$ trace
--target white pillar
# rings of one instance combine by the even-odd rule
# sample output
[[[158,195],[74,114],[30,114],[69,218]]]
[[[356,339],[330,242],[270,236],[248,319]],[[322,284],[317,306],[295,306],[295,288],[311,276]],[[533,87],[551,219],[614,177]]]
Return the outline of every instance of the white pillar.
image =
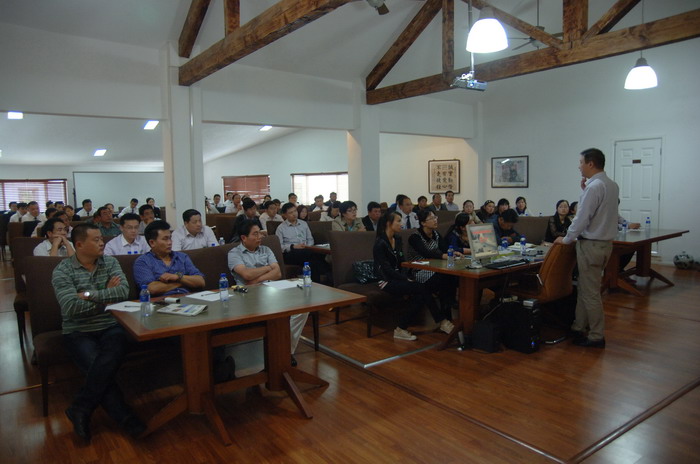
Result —
[[[364,105],[364,90],[361,83],[355,85],[356,100],[355,105],[355,128],[347,133],[349,187],[349,197],[358,204],[358,217],[366,215],[366,206],[369,201],[375,201],[380,202],[380,143],[379,120],[379,107]]]
[[[168,118],[163,123],[163,145],[164,181],[168,221],[174,228],[182,223],[181,215],[186,209],[194,208],[204,213],[203,159],[202,148],[202,107],[201,90],[197,84],[188,87],[178,86],[178,68],[181,61],[176,52],[176,44],[167,43],[160,52],[164,78],[162,89],[163,114]]]

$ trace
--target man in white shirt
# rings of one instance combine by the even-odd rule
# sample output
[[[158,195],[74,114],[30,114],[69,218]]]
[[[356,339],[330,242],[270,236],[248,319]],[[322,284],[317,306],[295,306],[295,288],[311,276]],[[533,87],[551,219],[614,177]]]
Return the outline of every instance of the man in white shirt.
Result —
[[[264,204],[265,212],[259,216],[259,220],[261,224],[263,231],[267,231],[267,221],[278,221],[282,223],[283,219],[277,212],[277,206],[273,201],[268,201]]]
[[[21,202],[17,204],[17,211],[10,217],[9,222],[21,222],[21,218],[27,213],[27,209],[28,207],[27,203]]]
[[[57,218],[51,218],[46,221],[42,228],[42,234],[47,239],[38,244],[33,251],[33,256],[54,256],[71,257],[75,252],[73,246],[67,236],[68,226],[61,220]]]
[[[407,196],[402,194],[397,196],[397,207],[396,211],[400,213],[402,218],[402,229],[408,229],[419,228],[419,222],[415,212],[412,211],[413,207],[412,200]]]
[[[91,217],[93,214],[92,201],[89,199],[84,199],[82,202],[82,209],[81,209],[76,213],[80,217]]]
[[[317,253],[313,253],[305,248],[314,244],[314,240],[308,225],[305,221],[298,220],[298,212],[296,206],[290,202],[282,206],[282,212],[286,219],[277,227],[276,234],[280,240],[283,252],[284,260],[285,264],[303,265],[305,261],[310,263],[313,282],[320,282],[320,276],[329,272],[329,267],[325,260],[324,255]]]
[[[226,205],[221,201],[221,195],[217,194],[216,193],[213,197],[213,203],[216,208],[225,208]]]
[[[600,149],[591,148],[581,152],[579,169],[583,177],[581,181],[582,194],[579,201],[577,213],[569,228],[565,237],[558,237],[554,243],[569,244],[576,241],[577,264],[579,272],[577,292],[576,318],[571,328],[574,333],[573,343],[583,347],[605,348],[604,327],[604,309],[600,293],[601,277],[612,251],[612,242],[617,233],[619,186],[605,174],[605,156]]]
[[[46,221],[46,216],[40,213],[38,203],[35,201],[28,202],[27,213],[22,216],[21,222],[27,222],[38,221],[42,222]]]
[[[145,229],[148,225],[154,221],[159,220],[155,215],[154,209],[151,205],[145,204],[139,207],[140,222],[138,230],[138,235],[144,235]]]
[[[314,198],[314,202],[313,209],[311,209],[312,212],[317,211],[322,211],[322,212],[327,210],[327,206],[324,203],[324,199],[323,195],[319,195]]]
[[[138,199],[134,198],[133,197],[130,201],[130,206],[126,207],[124,207],[118,216],[120,218],[126,214],[129,213],[134,214],[138,214]]]
[[[176,229],[172,234],[172,250],[177,251],[203,248],[211,246],[217,246],[218,242],[212,230],[209,226],[203,225],[201,214],[198,210],[190,209],[182,213],[184,225]]]
[[[39,237],[43,235],[40,235],[43,226],[47,220],[55,216],[59,211],[54,207],[50,207],[46,209],[44,214],[45,220],[38,222],[31,235],[31,237]]]
[[[455,212],[460,210],[459,206],[455,203],[454,202],[454,192],[450,190],[448,190],[445,195],[446,201],[444,205],[443,205],[445,210],[450,211],[455,211]]]
[[[149,252],[150,248],[143,236],[138,234],[140,219],[139,215],[131,213],[126,213],[119,219],[121,234],[111,240],[105,245],[104,254],[111,256],[120,255],[143,254]]]

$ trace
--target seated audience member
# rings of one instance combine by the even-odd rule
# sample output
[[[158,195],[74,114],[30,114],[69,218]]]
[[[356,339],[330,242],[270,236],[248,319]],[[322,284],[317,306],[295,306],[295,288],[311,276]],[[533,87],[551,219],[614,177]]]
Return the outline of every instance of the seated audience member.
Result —
[[[47,220],[45,214],[40,213],[39,208],[38,202],[32,201],[27,204],[27,211],[21,218],[21,222],[35,222],[37,221],[42,222]]]
[[[55,203],[53,201],[49,200],[45,202],[45,209],[52,208],[53,208]]]
[[[341,203],[339,210],[339,215],[332,223],[332,230],[341,231],[366,231],[361,219],[357,218],[357,204],[351,201],[345,201]]]
[[[362,220],[363,224],[365,227],[366,231],[376,231],[378,221],[382,214],[381,208],[380,204],[374,201],[370,201],[367,206],[368,213]]]
[[[77,226],[73,232],[75,254],[59,263],[53,272],[52,283],[61,310],[63,339],[70,355],[85,375],[85,382],[65,412],[72,424],[76,435],[88,442],[91,438],[90,421],[93,412],[100,404],[110,417],[133,437],[139,437],[147,428],[124,402],[122,393],[116,381],[116,374],[127,352],[128,336],[123,328],[105,308],[107,304],[123,301],[128,298],[129,284],[117,260],[109,256],[103,256],[103,239],[97,225],[84,223]]]
[[[268,281],[281,279],[281,269],[271,249],[261,244],[262,235],[258,226],[250,220],[244,220],[239,229],[241,242],[238,246],[230,250],[228,254],[228,266],[235,280],[237,285],[252,285]],[[291,350],[292,356],[295,351],[303,329],[308,317],[308,313],[303,313],[290,316],[291,340]],[[297,364],[294,359],[291,364]]]
[[[572,221],[575,216],[577,211],[578,201],[575,201],[570,204],[569,211],[570,211],[569,216]]]
[[[68,227],[61,219],[53,217],[47,220],[41,228],[41,236],[46,237],[46,239],[35,247],[33,251],[33,256],[59,256],[68,257],[73,256],[75,251],[67,236]]]
[[[204,288],[205,283],[204,276],[194,265],[187,254],[172,250],[172,238],[169,224],[164,221],[154,221],[146,227],[145,238],[151,249],[148,253],[140,256],[134,264],[134,279],[139,288],[143,285],[147,285],[152,296],[180,294],[189,294],[191,290]]]
[[[510,208],[510,204],[508,200],[505,198],[501,198],[498,202],[496,206],[496,214],[499,215]]]
[[[139,214],[141,222],[140,222],[138,231],[139,235],[144,235],[146,227],[151,223],[156,220],[155,215],[153,209],[150,205],[146,204],[139,207]]]
[[[277,221],[282,222],[283,218],[277,213],[278,209],[277,205],[271,201],[266,201],[264,205],[265,211],[264,213],[260,215],[259,220],[262,230],[267,232],[267,221]]]
[[[314,198],[314,204],[312,210],[312,212],[316,211],[320,211],[322,212],[327,210],[327,206],[324,203],[324,199],[323,195],[319,195]]]
[[[260,208],[262,209],[263,204],[269,202],[267,201],[272,201],[272,197],[268,194],[266,194],[263,198],[262,202],[259,205]]]
[[[530,212],[527,208],[527,203],[525,198],[521,196],[517,197],[515,210],[519,217],[520,216],[530,216],[531,214]]]
[[[294,206],[298,207],[299,205],[298,201],[297,200],[297,196],[294,192],[288,194],[288,202],[294,204]]]
[[[67,216],[67,219],[69,223],[75,220],[75,210],[73,206],[71,205],[65,205],[64,210]]]
[[[336,201],[330,205],[326,211],[322,213],[319,220],[322,221],[332,221],[339,217],[340,213],[340,202]]]
[[[446,202],[444,204],[444,210],[451,211],[455,211],[455,212],[459,211],[459,206],[455,203],[454,202],[454,192],[450,190],[448,190],[445,195]]]
[[[413,208],[413,212],[415,213],[419,213],[418,212],[428,208],[427,197],[420,195],[417,200],[417,206],[416,204]]]
[[[224,202],[224,207],[228,207],[228,206],[233,204],[233,200],[234,192],[228,191],[225,194],[226,199]]]
[[[476,214],[479,219],[484,223],[494,223],[497,219],[498,216],[495,213],[495,205],[493,201],[487,200]]]
[[[497,220],[494,224],[494,227],[499,245],[505,237],[507,240],[509,245],[519,242],[521,236],[513,227],[514,224],[518,222],[518,216],[513,209],[507,209],[498,216]]]
[[[55,216],[58,211],[55,207],[50,207],[46,209],[44,215],[46,219],[42,221],[38,222],[31,235],[33,237],[41,236],[40,233],[41,229],[47,220]]]
[[[213,197],[213,205],[218,209],[223,207],[225,211],[225,206],[223,202],[221,200],[221,195],[219,194],[215,194]]]
[[[247,198],[242,201],[241,208],[241,213],[235,218],[233,227],[234,233],[234,241],[238,241],[239,237],[239,226],[246,220],[251,220],[262,230],[264,229],[257,215],[257,206],[254,200]],[[266,230],[262,232],[263,235],[267,235]]]
[[[412,210],[412,200],[407,196],[401,194],[397,196],[397,206],[396,210],[401,216],[402,228],[404,229],[419,228],[419,223],[416,214]]]
[[[146,200],[146,204],[150,205],[153,208],[154,214],[157,219],[161,219],[161,213],[160,208],[156,206],[155,201],[155,199],[149,196]]]
[[[474,208],[474,204],[472,200],[466,200],[463,204],[463,208],[461,214],[467,214],[470,218],[469,224],[481,224],[482,222],[475,212]]]
[[[447,245],[453,247],[455,251],[458,251],[463,254],[470,254],[471,252],[469,246],[467,226],[472,223],[469,215],[465,213],[459,213],[455,218],[454,222],[447,231],[446,236]]]
[[[301,204],[297,206],[298,219],[303,221],[308,222],[308,218],[309,212],[308,207],[305,205],[301,205]]]
[[[139,231],[140,219],[139,215],[131,213],[127,213],[120,218],[119,222],[120,224],[121,234],[108,242],[105,246],[104,254],[110,256],[118,255],[141,254],[147,253],[150,249],[143,236],[139,235]]]
[[[124,207],[120,213],[118,215],[119,218],[128,213],[135,214],[139,213],[138,212],[138,199],[134,198],[133,197],[130,201],[130,205],[128,207]]]
[[[431,259],[447,259],[448,244],[437,231],[438,221],[437,215],[431,211],[423,211],[417,214],[420,226],[409,238],[408,261]],[[440,305],[440,311],[432,314],[435,322],[440,323],[440,330],[449,334],[454,327],[451,322],[451,312],[455,299],[458,282],[457,277],[426,270],[413,271],[414,281],[425,284],[430,294],[438,294]],[[462,256],[461,249],[454,249],[454,256]]]
[[[65,207],[65,203],[62,201],[56,201],[54,204],[54,206],[57,210],[62,211],[63,211]]]
[[[382,215],[386,213],[389,209],[387,202],[381,202],[380,205],[380,209],[382,213]]]
[[[8,222],[21,222],[21,218],[26,214],[27,214],[28,208],[28,204],[24,202],[20,202],[18,203],[17,204],[17,211],[12,215],[11,216]]]
[[[218,241],[210,227],[203,224],[200,211],[190,209],[183,212],[182,216],[184,224],[172,232],[172,250],[176,251],[198,249],[218,245]],[[157,223],[163,221],[153,221]]]
[[[435,320],[442,323],[443,317],[428,288],[423,284],[409,279],[407,271],[401,264],[405,261],[401,238],[399,234],[402,228],[402,218],[398,212],[388,212],[379,219],[377,235],[373,249],[374,268],[375,274],[379,279],[378,285],[381,290],[399,298],[410,297],[399,313],[398,325],[394,330],[393,338],[403,340],[416,340],[417,337],[408,330],[409,325],[424,305],[428,305]],[[444,324],[446,330],[450,324]]]
[[[119,227],[113,220],[111,211],[105,206],[98,208],[96,215],[93,219],[93,223],[98,226],[100,231],[103,236],[114,237],[121,233]]]
[[[324,203],[324,204],[328,209],[334,203],[338,201],[337,198],[337,193],[335,192],[330,192],[329,196],[329,200]]]
[[[15,201],[10,201],[8,204],[8,210],[7,210],[3,213],[6,215],[11,215],[17,212],[18,208],[18,203]]]
[[[437,193],[435,193],[432,197],[432,201],[430,205],[427,207],[430,211],[435,212],[442,210],[444,210],[444,206],[442,203],[442,198],[441,194]]]
[[[86,218],[90,217],[94,215],[94,213],[92,205],[92,201],[89,199],[84,199],[82,202],[82,207],[77,213],[78,217]]]
[[[619,255],[619,265],[618,269],[621,274],[630,262],[634,256],[635,252],[634,251],[631,253],[627,253]],[[629,222],[628,225],[628,230],[635,230],[641,228],[641,223],[633,223]],[[624,222],[626,222],[625,218],[618,214],[618,230],[622,230]],[[625,276],[624,279],[633,284],[637,281],[628,276]],[[618,206],[620,202],[618,198]]]
[[[242,198],[240,194],[236,193],[231,196],[230,204],[229,202],[226,206],[225,213],[234,214],[239,214],[242,209]]]
[[[205,213],[206,215],[211,214],[218,214],[219,210],[215,207],[214,203],[209,198],[205,197]]]
[[[286,203],[282,208],[282,212],[286,219],[276,228],[276,234],[280,241],[284,257],[285,264],[303,265],[305,261],[310,263],[313,282],[320,282],[320,276],[327,273],[329,269],[324,256],[317,253],[313,253],[305,248],[314,244],[314,240],[308,225],[303,221],[299,221],[297,216],[298,212],[296,207],[291,203]]]
[[[556,213],[549,218],[547,229],[546,229],[544,241],[546,242],[553,243],[557,237],[565,237],[568,229],[571,224],[571,220],[569,217],[569,203],[565,200],[559,200],[556,204]]]

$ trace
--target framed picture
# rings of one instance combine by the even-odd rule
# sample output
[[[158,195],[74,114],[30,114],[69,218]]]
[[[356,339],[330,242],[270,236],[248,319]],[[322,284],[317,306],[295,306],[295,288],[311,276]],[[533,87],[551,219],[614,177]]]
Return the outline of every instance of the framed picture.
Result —
[[[460,193],[460,160],[456,159],[450,160],[434,160],[428,161],[428,173],[429,193],[444,193],[449,190],[453,191],[456,195]]]
[[[510,157],[491,158],[492,170],[492,175],[491,188],[527,188],[529,183],[529,156],[514,156]]]

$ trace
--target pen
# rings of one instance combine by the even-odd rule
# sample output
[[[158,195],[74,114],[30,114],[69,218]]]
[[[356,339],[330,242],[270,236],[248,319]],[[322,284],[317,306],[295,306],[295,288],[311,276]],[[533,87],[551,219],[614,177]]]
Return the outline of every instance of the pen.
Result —
[[[124,305],[124,307],[131,308],[140,307],[140,305]]]
[[[301,285],[297,284],[297,288],[301,289],[302,291],[304,289]]]

